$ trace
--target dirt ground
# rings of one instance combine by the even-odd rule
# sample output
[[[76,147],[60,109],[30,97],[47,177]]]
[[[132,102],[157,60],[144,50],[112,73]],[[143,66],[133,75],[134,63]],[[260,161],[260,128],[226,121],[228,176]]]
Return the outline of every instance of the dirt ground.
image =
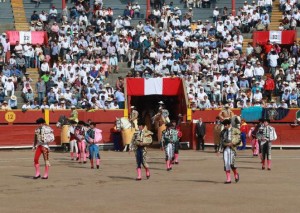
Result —
[[[135,181],[136,174],[134,154],[120,152],[106,151],[101,152],[101,165],[100,169],[91,170],[89,164],[80,164],[70,160],[68,153],[50,152],[51,164],[49,180],[33,180],[34,171],[33,164],[33,152],[29,150],[0,151],[0,213],[37,212],[102,212],[127,212],[131,213],[154,212],[171,213],[214,212],[300,212],[299,194],[300,190],[300,150],[273,150],[273,164],[272,171],[262,170],[258,158],[252,158],[250,150],[240,151],[237,161],[240,175],[240,182],[224,185],[225,177],[221,155],[218,157],[210,150],[203,152],[188,150],[180,150],[180,165],[173,165],[173,171],[166,172],[164,161],[164,152],[153,148],[149,153],[149,163],[151,167],[151,178],[147,181],[143,170],[143,181]]]

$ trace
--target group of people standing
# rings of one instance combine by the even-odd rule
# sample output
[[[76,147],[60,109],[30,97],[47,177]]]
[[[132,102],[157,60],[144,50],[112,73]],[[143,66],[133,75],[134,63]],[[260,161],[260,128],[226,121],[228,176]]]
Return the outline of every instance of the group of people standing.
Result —
[[[69,120],[70,125],[69,125],[67,134],[69,135],[71,160],[75,159],[80,163],[87,164],[87,155],[89,159],[91,164],[91,169],[94,169],[94,165],[96,161],[96,168],[99,169],[100,165],[99,143],[102,139],[102,130],[96,128],[96,123],[92,122],[86,123],[82,121],[77,122],[73,120]],[[33,179],[41,178],[40,172],[39,159],[42,153],[45,163],[45,170],[44,175],[41,179],[48,179],[49,169],[50,165],[49,158],[49,143],[53,142],[54,138],[53,129],[47,125],[45,120],[43,118],[39,118],[36,122],[39,126],[35,129],[35,138],[33,146],[33,150],[35,151],[34,162],[35,171],[35,175]]]
[[[260,119],[258,124],[250,128],[244,119],[241,119],[241,122],[237,125],[232,126],[232,123],[237,122],[232,118],[236,115],[231,111],[227,105],[225,105],[224,109],[219,113],[214,124],[214,148],[216,153],[219,153],[223,151],[224,169],[226,173],[227,178],[225,184],[231,183],[230,171],[232,168],[236,182],[240,181],[239,180],[239,176],[235,162],[235,158],[237,154],[237,150],[242,150],[246,149],[246,144],[247,134],[251,140],[252,150],[253,156],[259,156],[261,160],[262,166],[262,170],[264,170],[266,161],[267,161],[267,169],[271,171],[271,155],[272,141],[276,140],[277,136],[274,127],[270,126],[270,119]],[[197,139],[197,144],[196,149],[198,150],[202,149],[204,151],[205,145],[204,141],[206,136],[206,125],[200,117],[196,125],[195,132]]]
[[[169,116],[169,111],[165,107],[164,103],[160,100],[158,112],[153,118],[154,121],[155,117],[160,117],[166,127],[167,128],[161,132],[161,139],[158,135],[158,140],[160,143],[161,147],[165,152],[165,158],[167,171],[172,170],[172,164],[178,164],[179,150],[179,141],[182,135],[180,128],[175,120],[170,121]],[[145,169],[147,179],[151,178],[150,177],[150,173],[149,166],[147,162],[147,148],[152,142],[153,132],[149,131],[144,120],[145,119],[139,119],[139,114],[135,106],[131,106],[131,111],[129,119],[130,121],[136,129],[132,139],[130,147],[135,152],[137,167],[137,176],[136,180],[142,180],[141,169],[142,164]]]
[[[86,123],[82,121],[76,122],[71,115],[70,124],[68,131],[70,135],[70,146],[71,160],[75,159],[81,163],[87,163],[86,156],[90,157],[91,169],[94,169],[94,161],[98,170],[100,166],[99,144],[102,139],[102,131],[96,128],[96,124],[92,122]],[[240,128],[233,127],[231,119],[224,119],[216,124],[220,126],[219,143],[215,147],[217,154],[223,152],[224,170],[226,174],[226,179],[225,184],[231,184],[231,176],[230,171],[233,170],[235,182],[238,182],[240,178],[236,165],[235,160],[237,153],[237,148],[242,142],[242,136]],[[261,119],[259,123],[254,127],[250,129],[249,134],[252,138],[252,150],[254,156],[260,155],[262,166],[262,170],[265,170],[265,164],[267,159],[267,169],[271,171],[271,155],[272,141],[277,139],[276,131],[273,127],[269,125],[270,119]],[[140,118],[137,123],[137,128],[133,135],[129,149],[135,152],[137,176],[136,180],[142,180],[142,166],[145,168],[146,178],[150,179],[150,170],[147,161],[147,147],[153,143],[153,132],[147,129],[145,122]],[[42,179],[48,179],[49,168],[50,164],[49,159],[49,145],[54,139],[53,130],[48,126],[42,117],[35,122],[40,126],[35,131],[35,140],[33,146],[35,151],[34,164],[36,172],[33,178],[36,179],[40,178],[39,158],[42,153],[45,161],[45,172]],[[165,153],[165,158],[167,171],[172,170],[172,164],[178,164],[179,150],[179,141],[182,136],[182,133],[175,120],[166,124],[166,129],[162,131],[161,146]],[[200,119],[196,126],[196,134],[199,142],[197,148],[204,150],[204,140],[206,133],[206,127],[204,122]],[[77,114],[73,111],[72,115]]]

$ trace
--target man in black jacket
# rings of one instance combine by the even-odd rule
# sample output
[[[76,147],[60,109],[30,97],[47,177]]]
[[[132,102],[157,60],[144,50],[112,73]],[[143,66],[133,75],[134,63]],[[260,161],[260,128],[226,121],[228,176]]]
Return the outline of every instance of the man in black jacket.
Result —
[[[206,133],[206,127],[205,123],[202,122],[202,118],[199,118],[199,120],[196,125],[196,129],[197,145],[197,150],[200,150],[200,146],[203,151],[204,149],[204,145],[205,147],[204,141]]]

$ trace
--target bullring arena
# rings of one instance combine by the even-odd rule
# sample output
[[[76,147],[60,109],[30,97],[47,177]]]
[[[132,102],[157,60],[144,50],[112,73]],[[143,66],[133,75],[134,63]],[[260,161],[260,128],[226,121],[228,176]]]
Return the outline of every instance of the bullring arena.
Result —
[[[6,213],[27,212],[166,212],[277,212],[299,212],[299,204],[297,200],[300,185],[299,150],[273,150],[273,167],[271,171],[262,170],[258,159],[251,156],[250,150],[239,152],[237,162],[240,174],[240,182],[229,185],[224,185],[223,158],[215,156],[211,148],[204,152],[188,150],[180,150],[180,165],[174,165],[174,169],[168,173],[165,169],[164,160],[164,153],[157,149],[150,149],[149,154],[149,161],[152,174],[148,181],[143,173],[143,181],[135,182],[135,161],[133,153],[129,154],[123,152],[101,151],[102,162],[99,170],[91,170],[88,165],[80,164],[70,161],[68,153],[56,152],[51,152],[51,168],[49,180],[33,180],[33,152],[26,150],[1,151],[0,166],[0,205],[0,212]]]
[[[300,164],[300,37],[300,1],[266,0],[249,1],[239,0],[155,0],[139,1],[115,0],[0,0],[0,213],[62,213],[71,212],[132,213],[233,212],[294,213],[299,212]],[[125,152],[138,123],[154,133],[154,143],[149,146],[147,159],[150,166],[151,176],[142,168],[142,181],[139,177],[141,162],[144,166],[144,141],[136,139],[141,147],[133,152]],[[34,162],[34,153],[47,155],[48,148],[33,144],[36,124],[48,124],[54,131],[54,140],[50,145],[50,173],[44,174],[44,161],[42,157]],[[227,143],[227,159],[236,177],[226,181],[222,154],[216,154],[213,147],[221,134],[220,121],[225,121],[224,126],[236,125],[238,134],[224,133],[222,143]],[[175,127],[182,135],[169,133],[170,138],[176,136],[175,148],[180,137],[179,163],[170,170],[170,151],[174,152],[176,163],[177,150],[168,145],[166,153],[159,148],[162,132],[169,123],[176,123]],[[263,153],[267,150],[265,145],[272,141],[272,169],[268,158],[268,168],[263,170],[259,157],[249,149],[259,134],[263,135]],[[85,140],[95,155],[96,166],[79,162],[76,155],[80,153],[85,161]],[[101,140],[96,141],[96,131],[88,133],[86,139],[80,125],[87,123],[102,130]],[[262,132],[253,134],[252,129],[262,119],[276,129],[277,137],[264,125]],[[243,144],[237,152],[236,165],[239,173],[232,162],[232,145],[241,136]],[[79,149],[69,155],[69,142],[74,145],[78,143]],[[204,138],[206,151],[199,151],[197,146]],[[70,126],[76,123],[79,127],[72,136]],[[140,128],[139,137],[152,135]],[[99,167],[98,144],[100,148],[101,163]],[[206,127],[203,136],[203,123]],[[46,171],[49,166],[46,158]]]

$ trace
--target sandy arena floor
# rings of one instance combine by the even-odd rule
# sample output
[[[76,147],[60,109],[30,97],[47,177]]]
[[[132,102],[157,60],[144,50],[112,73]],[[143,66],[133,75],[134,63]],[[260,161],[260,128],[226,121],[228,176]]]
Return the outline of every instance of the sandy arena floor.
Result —
[[[143,169],[143,181],[135,181],[136,175],[134,153],[129,154],[121,152],[101,151],[102,162],[100,170],[91,170],[89,164],[81,164],[69,160],[69,153],[55,152],[50,152],[51,164],[49,180],[33,180],[34,171],[33,164],[33,152],[28,150],[15,151],[0,151],[0,213],[39,212],[49,212],[53,213],[60,212],[102,212],[114,212],[135,213],[152,212],[159,213],[226,212],[262,212],[275,213],[300,212],[299,196],[300,192],[300,150],[273,150],[273,164],[272,171],[262,170],[258,158],[252,158],[250,150],[240,152],[237,160],[240,176],[240,182],[224,185],[225,175],[223,171],[223,162],[221,156],[217,157],[211,150],[204,152],[199,152],[188,150],[180,150],[180,165],[174,165],[172,171],[166,172],[164,158],[164,152],[154,149],[149,151],[149,161],[151,168],[151,178],[147,181]]]

